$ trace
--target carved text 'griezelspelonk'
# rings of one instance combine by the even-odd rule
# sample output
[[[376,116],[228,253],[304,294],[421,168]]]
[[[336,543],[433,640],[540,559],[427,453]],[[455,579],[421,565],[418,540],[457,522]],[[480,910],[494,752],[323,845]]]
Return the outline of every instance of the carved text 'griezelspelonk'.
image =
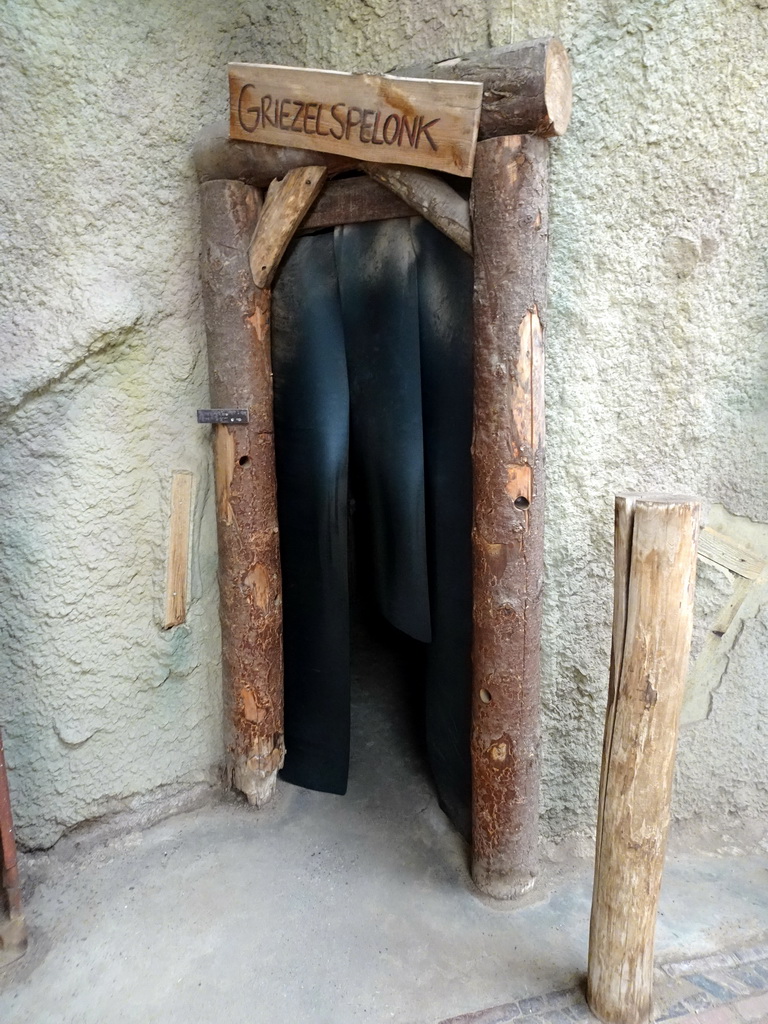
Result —
[[[234,65],[229,66],[230,96],[230,138],[332,153],[369,161],[421,166],[467,176],[472,173],[482,92],[480,83],[433,81],[319,71],[264,65]]]

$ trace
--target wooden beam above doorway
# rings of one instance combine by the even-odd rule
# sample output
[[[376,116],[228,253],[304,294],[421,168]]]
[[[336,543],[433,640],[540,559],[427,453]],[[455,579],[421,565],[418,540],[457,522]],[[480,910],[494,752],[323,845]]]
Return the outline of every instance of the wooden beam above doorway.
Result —
[[[482,83],[483,96],[478,129],[480,139],[509,135],[531,134],[546,137],[563,135],[569,123],[572,103],[571,75],[567,53],[561,42],[552,36],[452,58],[429,65],[401,69],[393,74],[476,81]],[[292,168],[322,164],[327,167],[329,177],[356,168],[359,161],[352,156],[229,139],[229,122],[221,121],[204,129],[196,141],[193,156],[199,180],[234,179],[265,189],[274,178],[281,178]]]

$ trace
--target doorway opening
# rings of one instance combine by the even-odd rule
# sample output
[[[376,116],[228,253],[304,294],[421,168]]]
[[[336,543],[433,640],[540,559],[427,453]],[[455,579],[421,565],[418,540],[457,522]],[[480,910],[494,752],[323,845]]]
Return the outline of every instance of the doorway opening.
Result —
[[[471,584],[472,260],[420,216],[345,225],[294,240],[275,280],[272,307],[272,351],[278,519],[280,532],[284,633],[286,751],[283,778],[306,788],[341,794],[346,793],[350,752],[350,637],[363,639],[361,666],[374,645],[380,653],[358,676],[398,687],[398,660],[420,705],[427,758],[441,804],[456,828],[468,837],[470,818]],[[353,550],[355,571],[353,631],[348,564]],[[353,532],[347,519],[349,497],[354,497]],[[414,738],[414,703],[411,699],[409,732]]]

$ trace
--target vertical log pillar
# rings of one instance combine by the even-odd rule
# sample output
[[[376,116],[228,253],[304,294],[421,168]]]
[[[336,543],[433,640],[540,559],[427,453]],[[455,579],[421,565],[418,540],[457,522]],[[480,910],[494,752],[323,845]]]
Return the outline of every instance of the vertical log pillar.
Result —
[[[270,291],[254,286],[247,253],[262,205],[258,190],[237,181],[217,180],[203,183],[200,188],[203,239],[202,278],[212,407],[249,409],[248,425],[215,426],[214,452],[219,556],[220,605],[225,706],[225,736],[229,779],[257,807],[270,800],[284,755],[281,591],[274,458],[270,340]]]
[[[20,884],[9,790],[1,734],[0,736],[0,967],[17,958],[26,949],[27,941],[26,925],[22,913]]]
[[[613,646],[602,767],[588,967],[588,1002],[595,1015],[609,1024],[640,1024],[651,1020],[653,956],[655,926],[669,821],[674,759],[692,629],[699,504],[686,498],[616,498]]]
[[[543,315],[546,293],[548,217],[548,145],[544,140],[526,136],[505,136],[478,143],[471,198],[475,255],[474,329],[475,406],[473,448],[474,513],[473,536],[473,718],[471,747],[473,779],[473,880],[482,891],[496,898],[517,898],[532,887],[536,876],[538,825],[540,646],[543,555],[544,484]]]

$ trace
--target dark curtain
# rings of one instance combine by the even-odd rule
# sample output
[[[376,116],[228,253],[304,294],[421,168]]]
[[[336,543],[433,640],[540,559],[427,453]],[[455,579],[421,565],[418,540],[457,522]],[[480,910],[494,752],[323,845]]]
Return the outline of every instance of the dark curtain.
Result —
[[[335,793],[346,791],[349,759],[350,697],[347,490],[351,454],[370,532],[376,600],[390,624],[426,645],[425,728],[429,758],[442,806],[459,830],[468,835],[470,815],[471,464],[472,392],[471,331],[472,261],[423,219],[417,217],[347,226],[295,240],[286,256],[273,292],[272,327],[278,502],[283,577],[286,726],[285,780],[305,787]]]

